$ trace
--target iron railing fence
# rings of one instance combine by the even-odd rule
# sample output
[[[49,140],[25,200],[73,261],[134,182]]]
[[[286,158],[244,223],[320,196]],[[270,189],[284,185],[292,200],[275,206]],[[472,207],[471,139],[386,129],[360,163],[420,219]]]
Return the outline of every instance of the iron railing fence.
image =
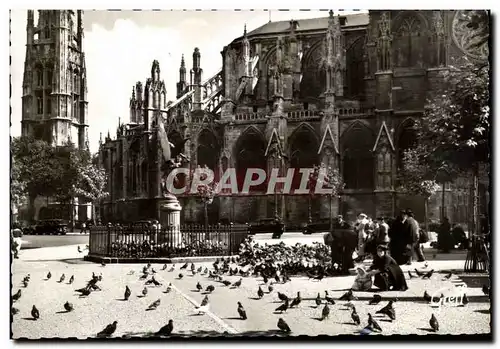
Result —
[[[185,224],[178,227],[173,226],[157,228],[148,224],[136,225],[123,225],[95,226],[90,228],[89,247],[89,255],[122,258],[165,258],[203,256],[220,256],[238,254],[240,245],[248,235],[248,226],[243,224],[213,225]]]

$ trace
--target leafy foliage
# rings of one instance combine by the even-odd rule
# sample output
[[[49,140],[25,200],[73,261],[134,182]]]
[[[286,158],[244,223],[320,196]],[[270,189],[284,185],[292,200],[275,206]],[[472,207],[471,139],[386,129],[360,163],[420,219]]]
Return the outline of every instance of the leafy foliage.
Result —
[[[439,186],[426,165],[420,162],[419,157],[418,149],[410,149],[404,152],[403,167],[398,173],[400,186],[399,190],[411,195],[420,195],[428,198],[437,192],[440,188]]]
[[[444,175],[450,179],[467,172],[479,164],[490,162],[490,148],[489,139],[490,135],[489,80],[489,63],[469,62],[459,69],[453,68],[443,73],[443,91],[429,102],[423,117],[414,124],[418,135],[419,143],[415,150],[404,155],[409,162],[406,173],[417,170],[419,165],[427,167],[426,175],[421,174],[423,179],[435,179],[436,174]]]
[[[345,186],[343,179],[339,172],[335,169],[331,167],[327,167],[323,164],[314,166],[313,171],[309,176],[309,191],[310,195],[315,195],[316,186],[320,186],[320,188],[329,189],[332,191],[328,194],[333,196],[337,196],[341,193]]]
[[[105,170],[96,166],[96,165],[89,163],[82,167],[78,177],[79,180],[76,187],[74,189],[75,194],[83,197],[93,202],[96,202],[108,196],[110,194],[106,191],[107,179]]]

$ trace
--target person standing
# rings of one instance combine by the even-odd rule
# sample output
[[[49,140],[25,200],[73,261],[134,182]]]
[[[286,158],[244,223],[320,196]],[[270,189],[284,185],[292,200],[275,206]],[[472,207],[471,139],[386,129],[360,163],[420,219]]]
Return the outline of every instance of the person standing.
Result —
[[[377,246],[382,245],[388,247],[390,242],[389,235],[389,226],[386,222],[384,217],[380,217],[376,220],[378,221],[377,240]]]
[[[438,237],[438,250],[440,250],[444,253],[449,253],[451,249],[452,249],[454,244],[452,240],[451,226],[447,217],[444,217],[441,224],[439,228]]]
[[[86,232],[86,222],[84,221],[82,221],[81,225],[81,229],[80,234],[85,234]]]
[[[425,259],[420,242],[419,230],[419,225],[414,216],[413,212],[409,208],[406,212],[407,216],[408,242],[410,249],[408,257],[408,261],[407,264],[410,265],[412,264],[413,256],[414,252],[416,254],[418,262],[422,262],[426,260]]]
[[[408,261],[405,252],[407,241],[406,237],[407,231],[407,224],[406,220],[407,216],[405,211],[401,210],[399,215],[393,222],[389,229],[389,237],[390,243],[389,245],[390,249],[390,253],[393,259],[400,265],[404,264]]]
[[[361,262],[364,258],[365,254],[365,247],[367,237],[367,233],[366,231],[368,220],[366,214],[362,213],[358,216],[358,218],[355,227],[355,232],[357,233],[358,241],[358,249],[357,247],[358,253],[357,251],[358,256],[357,260]]]

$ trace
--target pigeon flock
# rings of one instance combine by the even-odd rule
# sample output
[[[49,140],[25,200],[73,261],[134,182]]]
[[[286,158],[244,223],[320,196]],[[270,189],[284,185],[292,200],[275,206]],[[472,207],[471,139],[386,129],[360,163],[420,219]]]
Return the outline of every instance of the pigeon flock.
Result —
[[[240,264],[237,257],[219,258],[209,267],[186,262],[180,267],[165,265],[158,271],[149,263],[137,273],[139,282],[144,284],[143,288],[132,291],[129,285],[123,285],[123,301],[134,302],[134,298],[146,298],[151,287],[165,287],[162,298],[176,290],[175,280],[181,280],[186,276],[199,276],[198,280],[193,282],[193,291],[205,295],[200,305],[194,304],[193,315],[205,315],[210,312],[210,298],[219,288],[239,289],[247,278],[255,277],[259,283],[252,299],[256,302],[270,295],[281,304],[275,308],[273,313],[279,315],[276,324],[276,331],[285,335],[293,333],[293,328],[285,321],[285,315],[297,308],[307,306],[318,309],[318,321],[327,322],[333,317],[338,317],[338,311],[332,307],[338,305],[340,309],[349,311],[351,323],[359,334],[383,333],[385,324],[397,321],[396,310],[398,299],[385,299],[381,294],[374,294],[367,304],[370,308],[366,319],[360,316],[353,302],[359,299],[351,288],[335,300],[325,289],[323,295],[319,293],[305,297],[300,291],[294,296],[278,291],[274,292],[274,286],[288,283],[292,281],[285,270],[281,270],[279,265],[270,264],[256,268],[250,263]],[[94,293],[101,291],[103,276],[94,272],[84,286],[75,290],[75,298],[94,297]],[[166,319],[163,326],[150,333],[154,336],[161,337],[176,336],[175,319]],[[93,336],[100,338],[108,338],[113,336],[120,325],[118,321],[114,321]],[[238,300],[234,306],[234,313],[242,322],[252,318],[252,314],[248,313],[242,301]],[[431,332],[438,333],[440,329],[438,314],[433,313],[427,324],[420,324]],[[21,287],[12,296],[11,317],[20,314],[16,304],[23,301]],[[33,321],[43,321],[45,312],[54,311],[47,309],[39,309],[34,303],[30,314]],[[415,275],[408,271],[409,278],[431,279],[435,270],[422,271],[415,269]],[[49,270],[44,280],[31,280],[30,274],[26,275],[22,281],[22,287],[29,287],[30,283],[44,282],[50,282],[52,275]],[[143,310],[154,316],[155,312],[166,300],[153,298],[151,304]],[[68,313],[78,310],[77,301],[63,300],[60,306]],[[320,282],[325,275],[308,274],[309,282]],[[422,297],[422,301],[429,304],[433,301],[429,292],[425,291]],[[490,286],[484,285],[482,289],[484,294],[490,295]],[[65,284],[72,285],[75,281],[75,276],[71,275]],[[66,275],[62,274],[56,282],[65,283]],[[465,294],[462,302],[465,307],[469,301]],[[131,270],[127,275],[132,276],[136,275],[136,270]],[[170,278],[160,276],[168,273],[174,273]],[[451,272],[442,279],[447,280],[453,276]],[[167,284],[161,283],[165,279],[173,279]],[[263,305],[262,311],[272,311]],[[107,267],[104,262],[100,267]],[[227,277],[233,277],[231,282]]]

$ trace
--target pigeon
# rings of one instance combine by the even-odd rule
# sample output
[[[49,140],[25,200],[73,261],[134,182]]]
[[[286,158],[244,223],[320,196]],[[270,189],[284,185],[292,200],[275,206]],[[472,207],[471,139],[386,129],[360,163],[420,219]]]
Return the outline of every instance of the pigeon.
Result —
[[[22,293],[21,294],[21,289],[19,289],[12,297],[13,302],[14,302],[18,301],[21,297]]]
[[[395,310],[393,306],[393,302],[391,299],[388,304],[376,312],[376,314],[383,314],[388,316],[391,320],[395,320],[396,319]]]
[[[409,279],[415,278],[414,277],[414,275],[410,273],[412,272],[408,270]]]
[[[319,291],[318,294],[315,300],[315,302],[318,308],[321,304],[322,302]]]
[[[143,273],[143,275],[141,275],[139,279],[142,280],[146,279],[147,278],[149,274],[147,273]]]
[[[144,297],[148,294],[148,290],[145,286],[144,289],[142,290],[142,294]]]
[[[286,311],[289,307],[289,301],[290,300],[286,299],[284,304],[280,305],[279,307],[274,310],[277,312],[281,312],[281,314],[284,310],[286,313]]]
[[[462,299],[462,305],[464,306],[468,304],[469,302],[468,298],[466,294],[465,293]]]
[[[424,275],[423,274],[422,279],[430,279],[433,274],[434,270],[433,268],[432,270],[431,270]]]
[[[354,303],[353,305],[352,301],[348,301],[345,305],[347,309],[351,309],[355,308]]]
[[[107,266],[106,265],[106,264],[103,260],[101,263],[102,268],[103,267]]]
[[[278,274],[276,274],[275,279],[275,280],[278,284],[280,282],[280,278]]]
[[[291,331],[291,330],[287,323],[281,318],[279,318],[277,325],[277,326],[281,332],[290,333]]]
[[[131,296],[131,291],[129,287],[128,286],[127,284],[124,294],[124,299],[125,301],[129,300],[130,294]]]
[[[19,309],[15,308],[16,307],[11,307],[11,316],[13,316],[19,313]]]
[[[205,274],[207,274],[209,271],[207,267],[206,266],[203,272]]]
[[[215,289],[216,288],[212,285],[208,285],[206,289],[206,292],[208,292],[212,293]]]
[[[376,305],[380,303],[382,299],[382,298],[379,294],[375,294],[371,300],[369,301],[369,305]]]
[[[149,307],[147,309],[148,311],[157,309],[160,304],[161,304],[161,300],[159,299],[156,300],[156,301],[149,305]]]
[[[161,270],[166,270],[167,268],[167,264],[164,264]]]
[[[166,289],[164,293],[170,293],[172,289],[172,285],[170,282]]]
[[[209,302],[208,296],[206,294],[202,301],[200,305],[200,306],[204,306],[208,304]]]
[[[355,306],[352,310],[351,317],[353,321],[356,325],[360,325],[361,321],[360,320],[359,314],[358,316]]]
[[[230,286],[231,284],[231,282],[227,280],[222,280],[222,283],[226,286]]]
[[[209,311],[210,304],[208,301],[205,305],[201,305],[198,307],[196,307],[196,310],[198,310],[198,314],[203,314],[207,312],[208,311]]]
[[[486,295],[490,295],[491,288],[489,287],[485,284],[482,287],[482,292]]]
[[[187,261],[183,266],[182,265],[180,269],[187,269],[188,265]]]
[[[274,289],[272,283],[268,286],[268,293],[271,293]]]
[[[425,272],[422,272],[418,271],[416,268],[414,269],[416,274],[421,277],[425,275]]]
[[[173,330],[173,321],[171,318],[168,322],[168,324],[164,326],[158,331],[156,333],[157,336],[167,336],[171,334]]]
[[[294,306],[298,306],[301,302],[302,299],[300,295],[300,292],[297,292],[297,297],[294,299],[293,300],[291,304],[290,303],[290,308],[293,308]]]
[[[447,280],[451,278],[452,276],[452,272],[449,272],[443,279],[443,280]]]
[[[82,251],[80,246],[78,245],[77,249],[79,253],[80,253],[84,252]]]
[[[199,280],[196,285],[196,289],[200,292],[203,288],[200,283]]]
[[[64,305],[64,309],[68,312],[70,312],[74,310],[74,308],[72,304],[67,301]]]
[[[288,296],[282,293],[278,292],[278,298],[282,301],[288,301],[289,297],[288,299]]]
[[[37,309],[35,305],[34,304],[31,311],[31,315],[34,320],[36,320],[40,318],[40,314],[38,309]]]
[[[74,281],[74,275],[72,275],[69,280],[68,283],[68,284],[72,284]]]
[[[268,279],[266,275],[263,275],[263,281],[266,285],[268,283]]]
[[[91,288],[90,287],[86,287],[81,289],[75,290],[75,291],[80,293],[80,297],[85,296],[86,296],[90,295],[91,291]]]
[[[59,283],[62,283],[65,279],[65,274],[62,274],[60,278]]]
[[[439,330],[439,325],[438,321],[434,315],[433,313],[429,321],[429,323],[431,327],[434,332],[438,332]]]
[[[239,280],[235,282],[232,286],[234,287],[238,287],[239,288],[241,286],[242,282],[242,278],[239,279]]]
[[[244,320],[248,319],[247,318],[246,312],[241,303],[242,302],[238,302],[238,306],[237,310],[240,317],[240,319]]]
[[[180,274],[179,272],[178,279],[182,279],[184,275],[181,273]]]
[[[424,301],[428,303],[431,302],[432,298],[427,291],[424,291],[424,293],[423,297]]]
[[[322,315],[321,320],[322,321],[328,318],[330,313],[330,308],[329,308],[327,303],[325,303],[325,305],[322,311]]]
[[[194,271],[195,269],[195,265],[193,262],[191,265],[191,271]]]
[[[49,280],[50,279],[52,275],[50,271],[49,271],[46,277],[46,280]]]
[[[349,290],[340,297],[339,300],[343,300],[350,301],[354,299],[353,291],[351,290]]]
[[[109,337],[116,331],[117,325],[117,321],[112,322],[114,323],[108,325],[100,332],[97,335],[98,338],[102,338]]]
[[[333,298],[329,296],[328,291],[325,290],[325,300],[332,305],[335,305],[335,302]]]
[[[198,273],[201,273],[203,271],[203,267],[201,265],[197,270]]]
[[[382,332],[382,330],[379,324],[373,318],[371,314],[369,312],[368,314],[368,326],[371,328],[379,331]]]
[[[23,283],[23,287],[26,288],[28,285],[28,281],[27,280],[23,280],[22,283]]]
[[[257,293],[259,299],[263,297],[264,295],[264,293],[261,287],[259,286]]]

